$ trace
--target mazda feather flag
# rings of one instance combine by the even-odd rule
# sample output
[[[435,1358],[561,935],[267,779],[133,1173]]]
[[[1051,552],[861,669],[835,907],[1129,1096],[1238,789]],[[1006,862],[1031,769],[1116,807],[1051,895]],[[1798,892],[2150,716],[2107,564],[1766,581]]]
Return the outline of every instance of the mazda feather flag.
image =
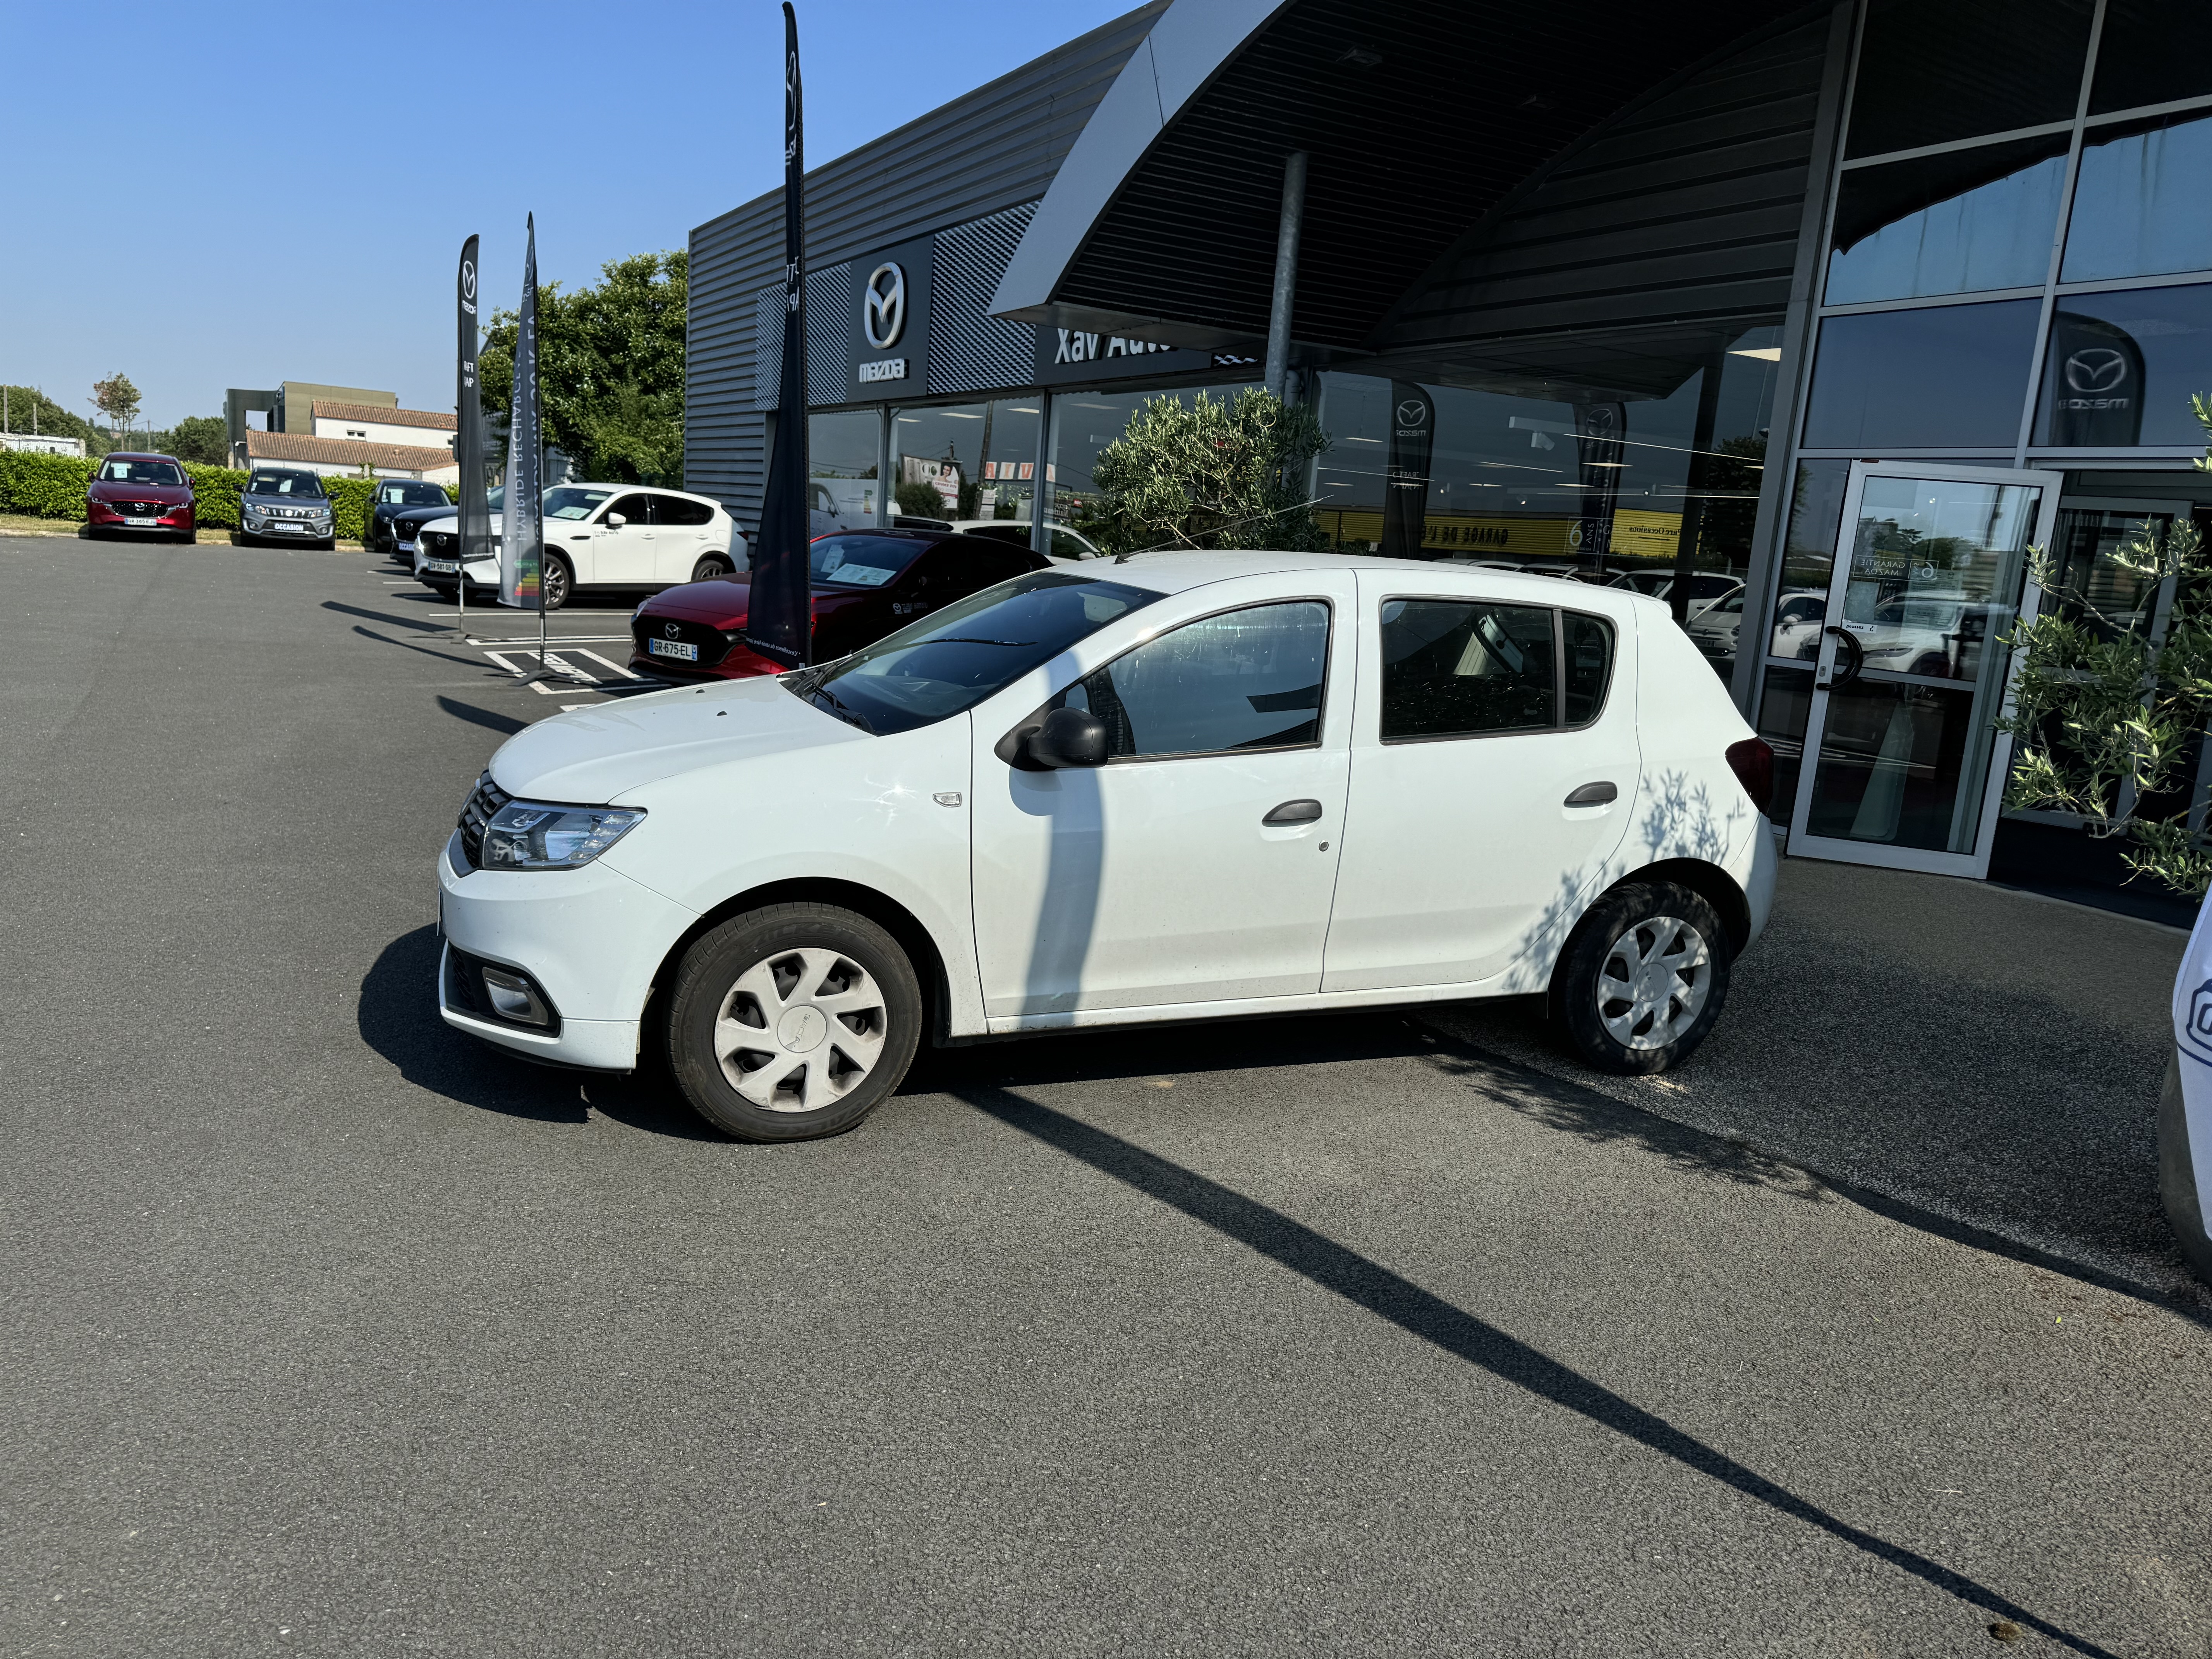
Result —
[[[457,386],[455,457],[458,465],[459,516],[458,529],[464,561],[483,556],[491,545],[485,485],[482,408],[477,368],[480,339],[477,298],[479,237],[471,234],[461,250],[457,283]]]
[[[811,617],[808,542],[810,520],[805,341],[802,99],[795,13],[785,0],[786,47],[785,307],[776,428],[752,562],[745,639],[751,649],[789,668],[811,662]]]
[[[540,610],[541,574],[541,453],[538,396],[534,214],[528,218],[523,285],[514,356],[514,377],[508,454],[504,486],[501,562],[501,603],[526,610]]]

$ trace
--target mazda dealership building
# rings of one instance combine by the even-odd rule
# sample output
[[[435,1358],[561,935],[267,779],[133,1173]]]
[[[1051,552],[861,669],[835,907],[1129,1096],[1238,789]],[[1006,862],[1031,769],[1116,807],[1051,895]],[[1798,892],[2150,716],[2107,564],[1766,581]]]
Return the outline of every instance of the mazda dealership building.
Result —
[[[2212,385],[2212,11],[2170,0],[1858,0],[1798,8],[1733,0],[1553,8],[1413,0],[1160,0],[809,173],[808,322],[814,504],[857,525],[908,516],[996,521],[1041,547],[1079,550],[1095,505],[1091,465],[1147,398],[1267,383],[1314,406],[1331,441],[1310,481],[1330,540],[1346,550],[1536,567],[1662,590],[1783,762],[1775,811],[1796,853],[1936,872],[2110,882],[2116,856],[2063,817],[2002,811],[2003,630],[2022,601],[2028,547],[2049,547],[2081,606],[2156,627],[2173,601],[2112,557],[2139,531],[2212,517],[2191,395]],[[757,519],[781,345],[781,192],[741,206],[693,232],[686,482]],[[2201,823],[2212,769],[2191,784]]]

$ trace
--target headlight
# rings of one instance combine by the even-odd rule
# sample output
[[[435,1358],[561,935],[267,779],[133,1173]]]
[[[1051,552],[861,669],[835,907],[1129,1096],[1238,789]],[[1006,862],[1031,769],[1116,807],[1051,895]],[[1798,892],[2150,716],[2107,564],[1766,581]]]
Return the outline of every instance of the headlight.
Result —
[[[577,868],[592,860],[642,820],[643,811],[604,807],[576,807],[513,800],[495,815],[484,830],[482,851],[483,868],[540,870]]]

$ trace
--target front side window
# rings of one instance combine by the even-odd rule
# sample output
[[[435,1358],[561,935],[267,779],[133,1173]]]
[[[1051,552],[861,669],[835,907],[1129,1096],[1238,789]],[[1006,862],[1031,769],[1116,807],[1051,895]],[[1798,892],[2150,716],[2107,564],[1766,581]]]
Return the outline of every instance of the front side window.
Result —
[[[1383,740],[1459,736],[1551,727],[1559,719],[1553,612],[1549,608],[1463,600],[1407,599],[1385,600],[1382,609],[1382,686],[1381,733]]]
[[[1154,591],[1082,577],[1058,569],[1030,573],[960,599],[835,663],[782,676],[784,688],[875,735],[906,731],[957,714],[988,697],[1106,625],[1163,597]]]
[[[653,523],[652,497],[641,493],[633,493],[617,499],[607,508],[602,522],[617,516],[623,517],[627,527],[648,526]]]
[[[1109,761],[1301,746],[1318,742],[1329,637],[1330,607],[1316,599],[1249,607],[1190,623],[1132,650],[1068,689],[1059,702],[1097,715],[1108,731]]]

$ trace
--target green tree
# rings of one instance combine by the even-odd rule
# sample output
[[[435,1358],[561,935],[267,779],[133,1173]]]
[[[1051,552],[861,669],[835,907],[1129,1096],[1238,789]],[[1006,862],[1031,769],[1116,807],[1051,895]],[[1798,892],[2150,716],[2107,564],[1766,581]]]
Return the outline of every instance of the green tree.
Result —
[[[1085,526],[1107,550],[1119,552],[1170,548],[1263,548],[1286,550],[1321,550],[1328,544],[1304,489],[1306,466],[1328,443],[1310,409],[1289,404],[1255,386],[1224,401],[1202,392],[1188,404],[1169,394],[1152,399],[1131,420],[1124,434],[1103,449],[1091,470],[1100,495],[1088,507]]]
[[[540,408],[545,441],[568,453],[587,477],[607,482],[681,484],[683,473],[685,346],[688,306],[688,252],[681,250],[607,262],[599,284],[564,295],[557,283],[540,285],[538,298]],[[487,414],[504,419],[511,413],[517,315],[502,311],[492,313],[479,353],[479,376]]]
[[[2030,579],[2041,592],[2037,619],[2017,626],[1997,642],[2018,653],[2012,710],[1995,722],[2018,744],[2004,798],[2007,808],[2039,808],[2077,815],[2092,839],[2128,836],[2135,848],[2121,858],[2133,876],[2148,876],[2180,894],[2201,897],[2212,882],[2212,849],[2187,827],[2190,777],[2212,712],[2212,565],[2196,526],[2182,519],[2163,534],[2146,530],[2112,555],[2142,597],[2173,578],[2174,597],[2162,639],[2153,635],[2154,609],[2148,601],[2112,616],[2094,603],[2082,585],[2068,583],[2044,550],[2032,550]],[[2212,436],[2212,402],[2201,393],[2192,400],[2197,418]],[[2212,472],[2212,451],[2196,465]]]
[[[228,422],[222,416],[196,416],[181,419],[167,435],[165,448],[180,460],[206,465],[226,466],[229,465],[229,443]]]
[[[118,435],[128,430],[141,405],[142,398],[138,390],[126,375],[118,371],[109,379],[94,382],[91,401],[110,421],[111,432]]]
[[[97,435],[93,423],[74,414],[33,387],[10,385],[4,389],[8,426],[10,431],[86,438]]]

